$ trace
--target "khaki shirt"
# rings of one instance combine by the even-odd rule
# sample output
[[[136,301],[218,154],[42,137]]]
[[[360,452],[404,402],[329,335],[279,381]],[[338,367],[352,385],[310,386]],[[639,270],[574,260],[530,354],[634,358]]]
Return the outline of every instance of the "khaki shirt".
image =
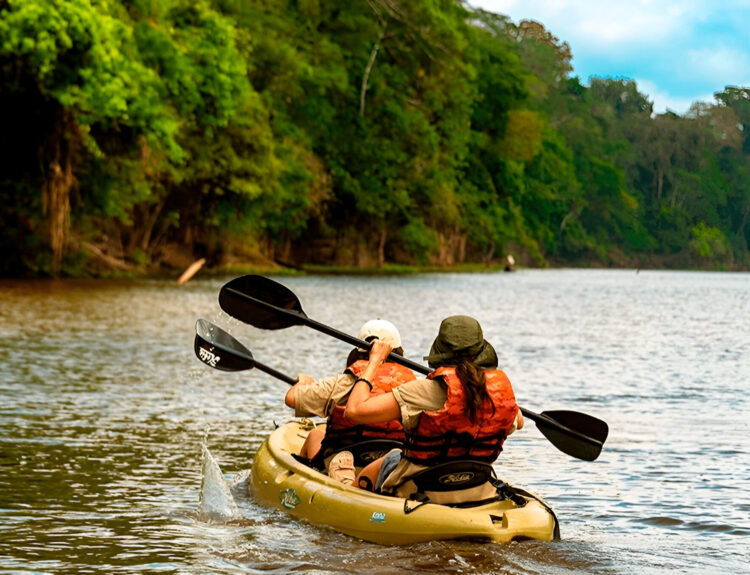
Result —
[[[346,404],[356,379],[352,374],[342,374],[317,381],[305,386],[300,386],[295,389],[295,417],[309,417],[313,416],[328,417],[336,406]],[[408,431],[414,430],[418,424],[420,415],[424,411],[435,411],[441,409],[447,399],[447,393],[443,383],[439,380],[416,379],[393,389],[393,395],[400,408],[402,426]],[[516,430],[514,426],[510,433]]]
[[[305,386],[300,386],[295,389],[295,417],[309,417],[313,416],[328,417],[336,406],[346,404],[356,379],[352,374],[342,374],[317,381]],[[418,379],[401,385],[393,390],[393,394],[400,408],[402,425],[408,430],[416,429],[421,411],[431,411],[440,409],[444,404],[447,398],[447,393],[441,382],[425,379]]]
[[[336,406],[345,405],[356,380],[351,374],[342,374],[314,382],[310,384],[296,387],[294,391],[295,409],[295,417],[309,417],[313,416],[326,417],[330,416]]]

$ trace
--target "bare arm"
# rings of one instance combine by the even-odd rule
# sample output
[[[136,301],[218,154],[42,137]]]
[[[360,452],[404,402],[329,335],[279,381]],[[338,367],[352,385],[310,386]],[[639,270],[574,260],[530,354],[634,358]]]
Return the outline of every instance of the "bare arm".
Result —
[[[524,427],[525,420],[519,407],[519,409],[512,425],[508,431],[508,435],[510,435]]]
[[[400,419],[400,409],[392,392],[371,397],[369,386],[364,382],[358,381],[352,390],[345,409],[345,417],[355,423],[361,424],[383,422],[395,419]],[[374,377],[376,369],[385,361],[392,348],[386,343],[375,340],[371,348],[369,362],[361,378],[370,381]]]

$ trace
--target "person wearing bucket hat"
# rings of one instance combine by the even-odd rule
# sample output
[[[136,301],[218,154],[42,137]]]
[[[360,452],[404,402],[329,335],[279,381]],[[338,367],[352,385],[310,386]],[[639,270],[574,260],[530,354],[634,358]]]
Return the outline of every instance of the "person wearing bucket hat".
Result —
[[[354,347],[347,359],[347,367],[343,374],[317,381],[305,374],[299,374],[295,385],[288,390],[285,399],[287,405],[295,409],[295,415],[299,417],[319,416],[328,418],[325,433],[319,429],[313,429],[308,435],[299,456],[310,461],[313,466],[327,469],[330,476],[345,483],[352,483],[354,479],[354,454],[346,449],[353,444],[371,440],[387,439],[402,442],[404,438],[403,428],[398,420],[380,422],[372,424],[356,424],[344,417],[344,406],[353,387],[368,366],[369,351]],[[415,379],[414,375],[408,368],[392,362],[383,362],[368,378],[367,383],[371,386],[373,395],[386,393],[402,384]],[[363,324],[359,331],[359,338],[369,342],[376,340],[382,342],[398,354],[403,355],[400,333],[391,322],[381,319],[374,319]]]
[[[506,437],[523,426],[523,418],[517,405],[511,384],[504,372],[497,368],[497,355],[491,344],[485,340],[479,322],[472,317],[459,315],[445,318],[425,360],[435,370],[426,378],[407,383],[388,393],[375,397],[369,395],[365,386],[357,382],[348,400],[345,412],[346,417],[357,423],[370,423],[399,417],[407,434],[403,450],[395,450],[364,468],[356,478],[357,486],[401,497],[410,497],[417,489],[410,476],[437,464],[468,459],[492,463],[499,455]],[[490,482],[469,489],[431,493],[430,500],[436,503],[457,503],[489,499],[495,495],[495,488]],[[362,377],[366,378],[387,356],[390,350],[385,342],[376,342],[370,352],[368,365]]]
[[[450,316],[442,321],[439,332],[431,347],[429,354],[422,359],[428,360],[428,364],[432,369],[448,365],[457,365],[463,358],[485,369],[493,369],[497,367],[498,359],[495,351],[491,344],[484,339],[482,329],[478,321],[468,316]]]

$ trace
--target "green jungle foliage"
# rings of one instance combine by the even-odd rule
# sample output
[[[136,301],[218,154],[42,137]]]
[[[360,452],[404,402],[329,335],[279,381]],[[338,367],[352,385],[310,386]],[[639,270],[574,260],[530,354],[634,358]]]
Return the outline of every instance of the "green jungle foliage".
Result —
[[[474,9],[454,0],[0,0],[0,251],[0,275],[127,273],[183,266],[202,256],[212,265],[252,260],[368,267],[397,264],[446,265],[500,260],[510,252],[527,265],[622,265],[749,269],[750,263],[750,88],[727,87],[713,104],[696,103],[686,115],[654,114],[652,104],[630,80],[595,79],[586,87],[572,73],[570,47],[535,22],[511,23],[506,17]]]

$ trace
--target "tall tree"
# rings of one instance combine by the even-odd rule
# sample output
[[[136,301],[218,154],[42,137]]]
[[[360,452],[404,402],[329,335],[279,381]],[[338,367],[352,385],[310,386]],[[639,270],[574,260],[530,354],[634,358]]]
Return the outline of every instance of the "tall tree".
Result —
[[[33,2],[11,0],[0,7],[0,54],[4,81],[12,85],[11,89],[25,90],[42,105],[49,124],[37,143],[41,178],[41,202],[47,217],[47,235],[52,254],[52,271],[58,272],[67,241],[70,216],[70,198],[78,173],[86,160],[103,154],[96,139],[99,132],[117,132],[137,148],[141,135],[159,141],[176,152],[175,136],[176,124],[174,117],[161,102],[162,91],[157,74],[142,63],[127,15],[117,1],[105,0],[93,3],[89,0],[41,0]]]

